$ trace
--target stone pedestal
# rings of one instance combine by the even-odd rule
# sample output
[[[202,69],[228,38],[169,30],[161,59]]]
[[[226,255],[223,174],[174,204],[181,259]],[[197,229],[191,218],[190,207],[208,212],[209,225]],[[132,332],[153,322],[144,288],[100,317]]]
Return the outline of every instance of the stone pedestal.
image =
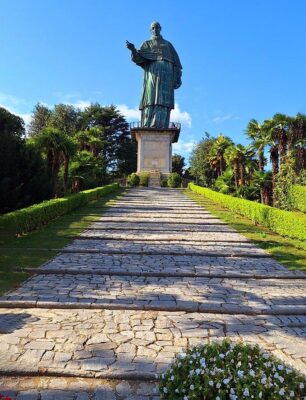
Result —
[[[137,163],[137,173],[147,172],[149,173],[152,171],[158,172],[163,175],[169,175],[172,171],[172,144],[178,141],[180,130],[179,124],[173,124],[173,127],[166,129],[135,127],[131,127],[132,138],[137,141],[138,146]]]

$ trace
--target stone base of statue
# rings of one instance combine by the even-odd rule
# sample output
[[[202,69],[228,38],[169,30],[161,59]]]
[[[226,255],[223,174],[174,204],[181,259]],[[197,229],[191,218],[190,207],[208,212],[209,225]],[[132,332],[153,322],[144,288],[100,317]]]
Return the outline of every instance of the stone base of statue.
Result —
[[[145,173],[149,173],[150,177],[149,182],[149,186],[160,186],[160,179],[163,177],[167,177],[172,171],[172,144],[178,141],[180,130],[180,124],[176,123],[170,123],[169,128],[153,128],[141,127],[140,123],[131,123],[131,134],[133,139],[137,141],[137,174]]]

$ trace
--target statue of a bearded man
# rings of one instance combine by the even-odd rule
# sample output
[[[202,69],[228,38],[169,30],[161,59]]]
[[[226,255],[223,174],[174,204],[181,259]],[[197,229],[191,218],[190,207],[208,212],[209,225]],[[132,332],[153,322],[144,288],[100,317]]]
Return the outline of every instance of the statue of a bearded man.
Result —
[[[144,69],[144,76],[142,96],[139,108],[141,111],[141,127],[164,128],[168,128],[170,120],[170,113],[174,106],[174,90],[181,86],[182,67],[176,51],[170,42],[167,41],[160,35],[161,27],[158,22],[153,22],[151,25],[152,38],[144,42],[138,51],[131,42],[126,41],[126,46],[131,52],[132,61]]]

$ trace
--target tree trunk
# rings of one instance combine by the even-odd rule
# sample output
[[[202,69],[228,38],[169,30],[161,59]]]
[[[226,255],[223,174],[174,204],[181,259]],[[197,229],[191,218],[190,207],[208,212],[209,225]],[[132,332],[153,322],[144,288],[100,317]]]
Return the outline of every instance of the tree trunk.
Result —
[[[234,174],[235,182],[236,189],[238,188],[239,178],[239,168],[238,163],[239,162],[235,161],[233,163]]]
[[[68,176],[69,170],[69,158],[68,156],[64,156],[64,174],[63,179],[64,189],[64,193],[66,193],[67,189]]]
[[[284,159],[286,155],[287,147],[287,134],[283,128],[280,132],[279,137],[279,158],[281,163],[284,162]]]
[[[278,149],[277,145],[272,145],[270,151],[270,156],[272,167],[272,186],[273,196],[272,194],[273,200],[273,206],[275,203],[275,197],[274,193],[276,184],[276,176],[278,172],[278,166],[279,158]]]
[[[258,149],[258,161],[259,171],[264,172],[265,161],[264,156],[264,147],[265,146],[261,145],[260,146]]]
[[[245,185],[245,170],[243,162],[241,162],[240,165],[240,185],[243,186]]]

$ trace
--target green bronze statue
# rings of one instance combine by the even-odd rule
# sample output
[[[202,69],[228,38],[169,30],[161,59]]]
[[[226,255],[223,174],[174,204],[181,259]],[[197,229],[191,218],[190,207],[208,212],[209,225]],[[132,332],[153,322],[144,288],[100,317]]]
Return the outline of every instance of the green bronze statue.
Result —
[[[131,52],[132,61],[144,69],[144,76],[142,96],[139,108],[141,111],[141,127],[165,128],[169,127],[171,109],[174,109],[174,90],[181,86],[182,67],[176,51],[170,42],[167,41],[160,35],[161,27],[158,22],[153,22],[151,25],[152,38],[144,42],[138,51],[131,42],[126,41],[126,46]]]

